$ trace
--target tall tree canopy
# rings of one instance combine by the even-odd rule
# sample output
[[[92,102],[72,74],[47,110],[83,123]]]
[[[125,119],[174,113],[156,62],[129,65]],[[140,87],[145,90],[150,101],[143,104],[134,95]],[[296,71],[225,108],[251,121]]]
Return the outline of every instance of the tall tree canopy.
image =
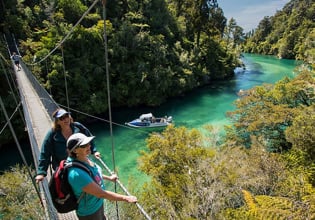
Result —
[[[314,47],[311,41],[305,41],[305,39],[311,39],[314,32],[315,26],[314,18],[315,10],[315,3],[311,0],[292,0],[285,5],[283,9],[277,12],[274,16],[266,17],[261,21],[256,29],[247,40],[244,48],[245,52],[251,52],[278,56],[280,58],[298,59],[309,62],[311,58],[314,62],[314,55],[310,54],[307,48]]]
[[[116,2],[108,2],[106,9],[107,20],[106,24],[112,98],[113,106],[158,105],[162,103],[169,97],[179,95],[194,88],[207,84],[216,79],[223,79],[233,75],[233,68],[239,64],[237,58],[238,54],[226,49],[222,36],[226,23],[226,19],[216,0],[184,1],[184,2],[160,0],[144,1],[125,0]],[[103,13],[101,4],[97,4],[90,13],[83,18],[80,24],[62,46],[46,60],[33,68],[33,72],[52,94],[57,102],[65,105],[64,88],[64,73],[68,82],[69,94],[72,98],[71,103],[75,108],[79,97],[84,103],[84,111],[91,112],[94,108],[97,114],[107,111],[107,105],[102,101],[107,92],[105,81],[105,64],[103,32]],[[21,46],[20,50],[25,60],[32,63],[35,56],[39,61],[61,41],[81,17],[93,1],[78,0],[74,1],[63,0],[19,3],[17,8],[12,8],[13,2],[3,0],[4,11],[7,15],[2,26],[5,33],[14,33]],[[76,92],[80,88],[81,96]],[[26,18],[25,10],[29,11]],[[37,22],[27,22],[31,20]]]

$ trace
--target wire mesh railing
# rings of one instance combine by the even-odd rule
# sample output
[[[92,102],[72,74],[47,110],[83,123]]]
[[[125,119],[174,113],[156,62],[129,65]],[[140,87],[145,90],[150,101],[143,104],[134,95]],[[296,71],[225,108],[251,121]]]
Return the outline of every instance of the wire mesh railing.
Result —
[[[52,120],[52,113],[59,107],[58,105],[47,91],[47,90],[43,88],[43,87],[39,82],[34,76],[27,66],[22,62],[21,63],[21,64],[26,75],[28,79],[32,85],[38,95],[39,96],[42,103],[50,117]]]
[[[37,169],[38,165],[39,151],[39,147],[36,139],[35,134],[33,127],[30,113],[25,100],[26,95],[22,89],[21,90],[22,86],[20,84],[23,82],[18,81],[18,87],[23,108],[24,118],[25,120],[28,133],[29,139],[31,146],[35,168]],[[46,205],[45,206],[46,219],[52,219],[50,220],[58,219],[57,214],[53,206],[50,194],[49,192],[47,179],[45,179],[41,185],[40,183],[41,191],[43,194],[42,198],[45,198]],[[28,77],[29,80],[36,89],[36,86],[39,92],[40,90],[40,86],[36,85],[37,81],[31,74],[27,67],[22,63],[21,63],[25,72]],[[47,107],[52,108],[52,105]],[[43,90],[42,93],[44,94]]]

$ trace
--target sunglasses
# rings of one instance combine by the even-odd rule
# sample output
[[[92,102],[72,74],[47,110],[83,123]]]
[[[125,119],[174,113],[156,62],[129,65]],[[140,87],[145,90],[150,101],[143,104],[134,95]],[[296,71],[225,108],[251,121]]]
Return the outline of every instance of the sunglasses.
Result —
[[[80,146],[77,147],[79,148],[85,148],[91,145],[90,144],[90,143]]]
[[[69,114],[66,114],[58,118],[58,120],[63,121],[64,119],[69,117]]]

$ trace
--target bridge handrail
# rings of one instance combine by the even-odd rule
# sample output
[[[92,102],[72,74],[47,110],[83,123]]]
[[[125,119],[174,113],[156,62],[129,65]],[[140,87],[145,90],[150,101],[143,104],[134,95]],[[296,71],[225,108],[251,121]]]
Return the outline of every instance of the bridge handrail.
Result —
[[[58,105],[47,91],[43,87],[40,83],[25,64],[22,61],[21,64],[25,73],[27,77],[31,83],[36,92],[40,98],[41,101],[43,105],[47,111],[51,119],[52,119],[52,113],[59,107]]]
[[[34,160],[35,167],[37,170],[38,164],[39,153],[39,148],[35,137],[33,127],[31,121],[31,115],[27,108],[23,107],[23,111],[26,124],[31,147]],[[57,214],[53,207],[53,205],[49,191],[48,186],[48,182],[46,178],[41,185],[40,183],[41,190],[44,194],[44,197],[40,198],[46,198],[46,204],[48,204],[44,207],[48,210],[46,210],[46,215],[48,215],[50,219],[55,220],[53,219],[58,219]],[[31,84],[35,87],[34,88],[39,86],[37,85],[36,87],[36,79],[31,79],[35,77],[33,75],[33,77],[29,74],[30,72],[23,62],[21,62],[21,66],[22,64],[24,71],[25,69],[25,73],[28,72],[28,79],[33,83]],[[26,94],[24,94],[21,86],[18,86],[19,91],[21,100],[23,106],[27,106],[25,98]],[[20,83],[19,81],[18,84]]]

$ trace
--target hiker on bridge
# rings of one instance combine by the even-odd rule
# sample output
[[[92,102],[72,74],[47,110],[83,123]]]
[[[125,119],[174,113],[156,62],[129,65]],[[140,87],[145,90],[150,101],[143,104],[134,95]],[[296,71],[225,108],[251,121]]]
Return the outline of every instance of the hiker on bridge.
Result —
[[[67,142],[68,155],[67,161],[71,162],[75,160],[82,162],[92,171],[92,177],[85,171],[80,168],[74,166],[69,168],[68,175],[68,181],[72,188],[77,199],[83,194],[81,193],[86,193],[79,201],[78,209],[76,211],[79,220],[85,220],[89,219],[98,220],[105,220],[107,219],[104,213],[104,203],[103,199],[107,199],[113,201],[123,201],[131,203],[136,203],[138,199],[134,196],[129,196],[120,194],[105,190],[104,180],[110,180],[114,181],[117,180],[107,176],[103,175],[102,172],[101,167],[99,166],[88,158],[91,152],[90,143],[95,137],[88,137],[81,133],[77,133],[70,136]]]
[[[50,164],[55,171],[57,166],[59,166],[61,160],[66,159],[68,155],[67,150],[66,144],[67,140],[72,134],[79,133],[83,133],[88,136],[92,136],[91,132],[84,126],[78,122],[74,122],[72,118],[70,113],[63,109],[59,107],[52,115],[54,119],[52,128],[47,133],[42,143],[41,150],[37,172],[35,179],[37,183],[43,180],[47,174],[48,168]],[[101,156],[99,152],[96,149],[95,143],[92,140],[91,145],[91,152],[95,157],[100,158]]]
[[[17,52],[13,52],[11,58],[14,62],[15,64],[18,69],[18,71],[21,70],[20,60],[21,56],[17,54],[15,53]]]

